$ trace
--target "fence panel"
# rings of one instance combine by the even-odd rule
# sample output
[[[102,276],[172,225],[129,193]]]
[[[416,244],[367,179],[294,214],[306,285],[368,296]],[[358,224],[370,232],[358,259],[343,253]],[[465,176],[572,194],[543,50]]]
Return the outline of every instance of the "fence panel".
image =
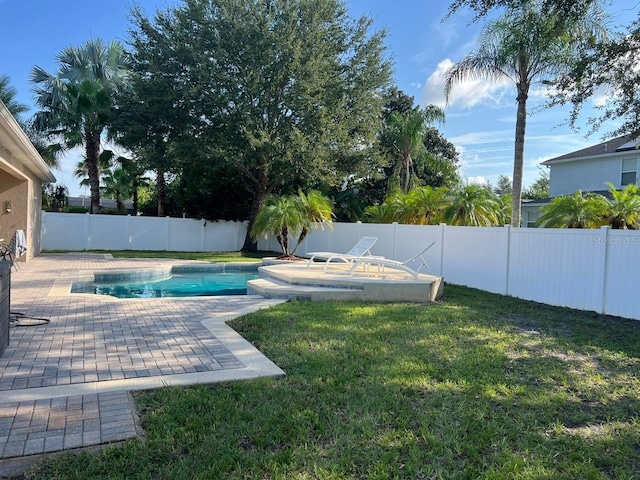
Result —
[[[247,222],[205,222],[201,220],[163,217],[151,217],[74,214],[51,212],[42,212],[41,246],[42,250],[66,250],[79,251],[89,249],[134,250],[215,251],[235,251],[240,249],[244,241]]]
[[[602,304],[602,293],[604,269],[604,250],[595,243],[593,238],[599,238],[603,234],[598,230],[579,230],[569,231],[565,229],[513,229],[512,233],[509,281],[509,294],[517,297],[549,304],[587,310],[600,311]]]
[[[599,238],[598,247],[603,250],[607,249],[607,261],[606,282],[604,286],[604,304],[607,314],[640,319],[640,302],[638,298],[638,276],[640,268],[640,231],[629,231],[611,230],[607,239]]]
[[[130,244],[129,248],[132,250],[155,250],[160,251],[168,249],[168,218],[146,217],[131,217],[131,226],[132,230],[130,234]]]
[[[88,221],[88,215],[42,212],[41,249],[46,250],[83,250],[87,249],[88,237],[88,232],[85,225]]]
[[[344,253],[351,249],[359,240],[362,235],[360,231],[363,224],[357,223],[333,223],[333,230],[327,228],[323,229],[313,229],[300,247],[297,255],[306,255],[310,252],[322,251]]]
[[[246,230],[246,222],[218,221],[214,222],[206,221],[206,226],[204,226],[204,251],[237,251],[242,247]]]
[[[476,288],[496,293],[506,293],[506,283],[508,240],[509,228],[493,227],[454,227],[446,226],[444,233],[443,275],[445,280],[452,283]]]
[[[397,225],[395,230],[394,249],[394,259],[400,261],[405,261],[419,253],[434,241],[435,243],[425,254],[425,258],[429,266],[429,270],[421,270],[421,273],[425,273],[433,275],[440,275],[441,269],[442,235],[442,226],[423,226]],[[410,263],[409,267],[416,268],[420,265],[419,261],[414,263]]]
[[[85,214],[89,220],[89,237],[87,249],[101,249],[124,250],[129,249],[129,220],[127,216],[107,215],[103,215],[99,216],[95,215]]]
[[[341,229],[344,224],[339,224],[335,223],[330,227],[326,223],[316,229],[312,229],[306,239],[304,240],[296,254],[299,255],[307,255],[308,252],[325,251],[333,251],[333,239],[336,235],[335,228]],[[272,250],[279,251],[279,247],[277,244]]]
[[[203,247],[203,222],[199,220],[193,219],[169,218],[168,245],[167,250],[174,251],[202,251]]]

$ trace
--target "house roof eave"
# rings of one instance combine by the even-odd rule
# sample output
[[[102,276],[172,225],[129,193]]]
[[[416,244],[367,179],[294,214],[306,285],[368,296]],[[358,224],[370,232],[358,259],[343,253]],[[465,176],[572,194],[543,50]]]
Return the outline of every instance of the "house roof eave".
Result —
[[[611,139],[601,143],[559,156],[541,162],[541,165],[549,166],[561,163],[565,163],[577,161],[582,161],[595,158],[608,158],[614,156],[618,157],[626,153],[636,153],[640,152],[638,148],[640,144],[640,140],[632,140],[631,135],[626,135]]]
[[[55,182],[56,179],[48,166],[15,119],[4,104],[0,100],[0,141],[10,149],[11,153],[41,180],[48,182]]]

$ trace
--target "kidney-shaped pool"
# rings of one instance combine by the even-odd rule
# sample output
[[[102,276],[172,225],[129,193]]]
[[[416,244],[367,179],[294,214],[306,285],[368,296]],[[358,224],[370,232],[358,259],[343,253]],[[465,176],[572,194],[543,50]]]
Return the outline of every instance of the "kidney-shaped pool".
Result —
[[[188,271],[173,270],[168,277],[139,279],[128,278],[120,272],[117,276],[101,275],[92,283],[74,283],[71,288],[71,293],[92,293],[102,295],[107,295],[119,298],[145,298],[243,295],[247,293],[247,281],[258,277],[257,268],[228,271],[208,271],[204,270]]]

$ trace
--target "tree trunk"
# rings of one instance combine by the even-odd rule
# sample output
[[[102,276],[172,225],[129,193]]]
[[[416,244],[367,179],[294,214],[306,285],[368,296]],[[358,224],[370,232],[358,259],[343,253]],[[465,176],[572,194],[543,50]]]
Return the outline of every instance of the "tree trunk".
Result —
[[[85,150],[86,156],[85,160],[87,169],[87,173],[89,180],[91,201],[90,214],[96,214],[100,212],[100,177],[99,162],[100,134],[87,130],[85,131],[86,143]]]
[[[156,184],[157,192],[157,217],[164,217],[166,210],[166,188],[165,171],[160,167],[156,167],[157,186]]]
[[[289,248],[289,234],[288,229],[286,226],[282,228],[282,239],[283,255],[286,257],[290,255]]]
[[[245,240],[241,250],[244,252],[257,252],[257,239],[251,236],[251,231],[256,218],[263,205],[267,195],[266,190],[266,176],[261,175],[261,181],[263,176],[264,178],[264,184],[262,181],[257,185],[254,195],[254,199],[251,207]]]
[[[410,153],[405,153],[404,158],[405,171],[404,188],[404,193],[407,194],[409,190],[410,176],[410,172],[412,160]]]
[[[133,191],[133,215],[137,217],[138,211],[138,199],[139,201],[138,192],[138,185],[136,185]]]
[[[513,181],[511,226],[515,227],[520,227],[521,208],[522,186],[525,135],[526,129],[527,111],[526,107],[528,96],[528,83],[522,80],[517,86],[518,91],[517,104],[517,115],[515,133],[514,164],[513,169]]]

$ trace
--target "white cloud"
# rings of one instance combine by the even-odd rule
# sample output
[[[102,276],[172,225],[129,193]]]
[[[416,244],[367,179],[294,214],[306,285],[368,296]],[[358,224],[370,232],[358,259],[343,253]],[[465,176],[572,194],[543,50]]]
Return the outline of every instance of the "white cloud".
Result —
[[[473,176],[471,177],[467,177],[467,180],[466,178],[468,184],[486,185],[489,183],[487,179],[483,176]]]
[[[484,131],[472,132],[457,136],[451,137],[447,139],[456,145],[460,144],[465,145],[473,145],[493,143],[502,143],[506,141],[513,141],[514,134],[512,129],[508,130],[504,130]]]
[[[465,79],[454,86],[450,93],[448,101],[449,106],[458,106],[464,108],[469,108],[479,104],[488,104],[499,105],[501,102],[501,93],[510,85],[508,80],[494,81],[483,79]],[[444,80],[446,71],[455,64],[448,58],[441,61],[438,65],[435,72],[430,75],[425,84],[422,94],[422,105],[434,104],[443,107],[447,104],[444,91]]]
[[[603,107],[607,105],[615,96],[615,92],[612,88],[607,85],[602,85],[597,88],[591,98],[592,105],[597,108]]]

